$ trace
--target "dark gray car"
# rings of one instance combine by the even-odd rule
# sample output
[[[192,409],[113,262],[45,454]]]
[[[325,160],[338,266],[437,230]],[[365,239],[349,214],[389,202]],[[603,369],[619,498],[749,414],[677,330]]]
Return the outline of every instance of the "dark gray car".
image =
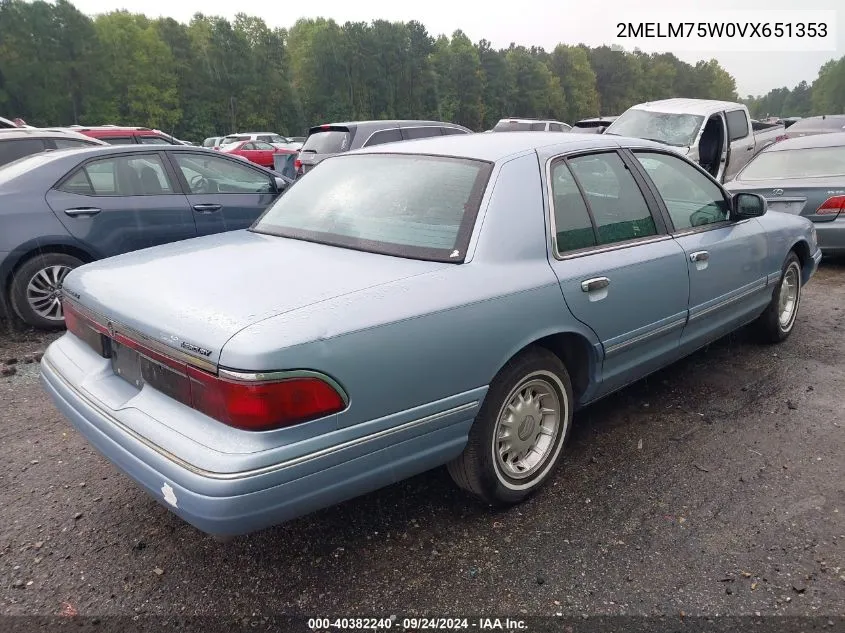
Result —
[[[56,129],[28,128],[0,128],[0,166],[4,165],[24,157],[46,151],[61,149],[72,149],[108,145],[101,141],[72,131]]]
[[[288,178],[252,164],[200,148],[175,145],[108,145],[76,150],[62,150],[30,156],[0,167],[0,300],[27,324],[44,329],[64,324],[59,292],[64,276],[83,263],[165,243],[232,230],[248,228],[292,181]]]
[[[469,129],[453,123],[417,120],[377,120],[326,124],[310,128],[295,164],[297,176],[301,176],[326,158],[350,150],[394,142],[454,134],[468,134],[473,132]]]
[[[835,133],[840,133],[845,131],[845,114],[841,115],[823,115],[804,118],[797,121],[788,126],[786,136],[790,138],[820,134]]]
[[[817,232],[819,245],[823,253],[830,255],[845,255],[845,132],[825,134],[818,134],[784,140],[773,145],[760,152],[726,187],[733,192],[750,192],[762,195],[767,199],[769,210],[804,216],[813,222]]]

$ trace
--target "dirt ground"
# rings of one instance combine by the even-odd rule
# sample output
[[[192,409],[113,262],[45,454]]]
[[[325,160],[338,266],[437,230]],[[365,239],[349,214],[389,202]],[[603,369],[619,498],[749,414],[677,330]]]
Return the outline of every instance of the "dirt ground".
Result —
[[[806,290],[792,338],[780,346],[760,346],[742,331],[580,413],[563,464],[548,487],[522,506],[497,514],[471,503],[440,469],[273,529],[222,545],[177,519],[103,459],[59,415],[39,385],[36,356],[55,336],[0,327],[0,368],[16,359],[14,374],[0,379],[0,615],[44,614],[123,615],[295,614],[388,615],[489,613],[523,615],[637,614],[845,616],[845,262],[825,263]]]

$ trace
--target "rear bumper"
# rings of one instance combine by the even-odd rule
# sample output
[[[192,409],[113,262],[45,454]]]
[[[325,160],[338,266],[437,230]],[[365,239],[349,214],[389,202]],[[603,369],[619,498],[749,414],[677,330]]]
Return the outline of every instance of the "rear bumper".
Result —
[[[379,488],[440,465],[457,456],[463,449],[478,404],[457,408],[417,425],[411,435],[395,432],[392,443],[374,442],[378,448],[339,462],[336,452],[325,457],[315,455],[305,463],[270,472],[231,474],[215,477],[184,466],[161,449],[123,429],[119,423],[71,385],[49,360],[49,348],[41,363],[42,383],[60,411],[81,434],[104,456],[168,509],[203,532],[225,536],[246,534],[278,524]],[[315,460],[326,467],[314,468]],[[245,493],[247,479],[251,480]]]
[[[822,251],[825,255],[834,254],[841,254],[845,253],[845,214],[841,213],[836,219],[830,222],[818,222],[814,223],[818,239],[818,243]]]

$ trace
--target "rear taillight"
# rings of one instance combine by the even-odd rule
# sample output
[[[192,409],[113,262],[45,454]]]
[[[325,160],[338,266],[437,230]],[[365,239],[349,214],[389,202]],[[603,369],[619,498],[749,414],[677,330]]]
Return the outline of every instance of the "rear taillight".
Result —
[[[836,215],[845,210],[845,195],[839,195],[828,198],[816,211],[816,215]]]
[[[297,158],[294,162],[294,166],[297,170],[302,168],[302,164],[301,160]]]
[[[119,332],[108,338],[117,345],[132,349],[140,355],[141,374],[145,383],[168,396],[229,426],[250,431],[262,431],[286,427],[340,412],[347,404],[337,389],[318,377],[302,376],[262,381],[241,380],[213,374],[161,353]],[[67,329],[106,358],[110,355],[104,352],[108,329],[76,310],[71,303],[65,302],[64,311]]]
[[[345,403],[336,390],[323,380],[313,377],[299,377],[267,382],[251,382],[231,380],[210,374],[192,367],[187,367],[191,383],[192,407],[230,426],[251,431],[260,431],[289,426],[339,412],[345,407]]]
[[[331,125],[329,124],[323,124],[319,127],[323,130],[326,130],[330,129]]]
[[[778,135],[775,140],[775,142],[777,142],[788,139],[788,135],[784,135]]]

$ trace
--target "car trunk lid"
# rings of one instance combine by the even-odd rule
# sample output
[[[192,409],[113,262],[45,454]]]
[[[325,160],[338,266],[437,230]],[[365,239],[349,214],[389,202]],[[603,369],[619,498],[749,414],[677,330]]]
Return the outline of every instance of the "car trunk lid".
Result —
[[[842,207],[835,198],[845,196],[845,181],[832,179],[813,179],[819,181],[808,185],[805,180],[797,182],[786,180],[748,181],[732,183],[731,189],[735,192],[740,191],[758,194],[766,198],[769,210],[803,216],[816,223],[833,221],[841,212]],[[833,202],[827,202],[833,197]]]
[[[105,327],[110,323],[144,337],[149,342],[195,359],[201,364],[216,366],[225,343],[240,330],[264,319],[337,297],[439,269],[449,264],[393,257],[243,231],[233,231],[137,251],[80,267],[67,276],[63,290],[71,299],[95,314]]]

